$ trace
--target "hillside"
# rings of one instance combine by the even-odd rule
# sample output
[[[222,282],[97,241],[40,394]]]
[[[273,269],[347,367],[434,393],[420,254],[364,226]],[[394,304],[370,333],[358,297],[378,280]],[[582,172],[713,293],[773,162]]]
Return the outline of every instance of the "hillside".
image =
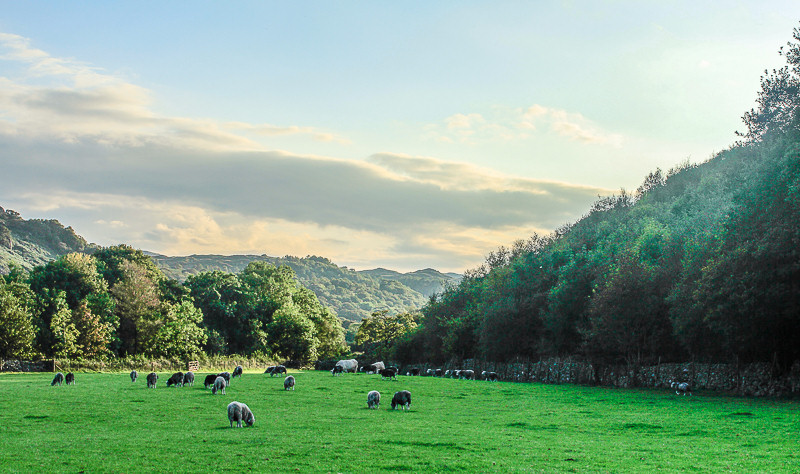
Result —
[[[70,227],[65,227],[57,220],[32,219],[28,220],[22,218],[18,212],[0,207],[0,274],[8,273],[10,265],[15,265],[27,270],[46,263],[70,252],[82,252],[96,248],[88,243]]]
[[[449,284],[458,282],[459,275],[442,273],[432,269],[428,269],[405,273],[384,269],[357,271],[336,265],[327,258],[314,256],[302,258],[289,256],[283,257],[272,257],[265,255],[195,255],[179,257],[149,254],[166,275],[180,281],[185,280],[189,275],[216,270],[233,273],[239,272],[253,261],[264,261],[277,266],[286,265],[293,269],[300,283],[313,291],[323,304],[334,309],[339,317],[351,321],[359,321],[376,310],[385,309],[395,312],[417,309],[424,305],[430,295],[440,292]]]

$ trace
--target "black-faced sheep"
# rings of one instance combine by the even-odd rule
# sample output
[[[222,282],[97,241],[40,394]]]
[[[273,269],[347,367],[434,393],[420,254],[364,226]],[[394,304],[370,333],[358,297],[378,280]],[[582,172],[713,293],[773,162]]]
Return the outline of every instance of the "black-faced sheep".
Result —
[[[51,383],[51,386],[59,385],[60,387],[64,381],[64,377],[63,373],[59,372],[54,376],[54,378]]]
[[[147,383],[147,388],[156,388],[157,380],[158,380],[158,376],[156,373],[152,372],[147,375],[146,379]]]
[[[132,370],[130,374],[131,380],[132,383],[136,382],[136,381],[138,377],[138,373],[136,370]]]
[[[680,383],[672,382],[670,387],[676,390],[676,394],[680,394],[684,396],[688,395],[691,396],[692,392],[691,388],[689,384],[684,382]]]
[[[491,381],[497,381],[498,377],[496,372],[490,372],[484,371],[480,374],[484,380]]]
[[[290,375],[285,378],[284,383],[284,389],[287,390],[294,390],[295,384],[295,378]]]
[[[168,380],[167,383],[167,387],[174,386],[178,387],[182,386],[184,377],[184,374],[181,372],[176,372],[178,373],[174,373]]]
[[[247,426],[253,426],[254,422],[254,416],[252,412],[246,404],[235,401],[230,403],[227,407],[228,419],[232,428],[235,421],[238,428],[241,428],[243,420]]]
[[[233,378],[237,377],[241,377],[243,373],[243,369],[242,366],[236,366],[233,372],[232,376]]]
[[[373,408],[377,409],[379,406],[381,395],[378,391],[373,390],[368,393],[367,402],[367,407],[371,409]]]
[[[392,379],[396,380],[396,371],[390,368],[388,368],[380,371],[380,376],[381,374],[382,379],[387,380],[387,379],[391,380]]]
[[[343,374],[344,370],[343,366],[337,365],[331,370],[332,375],[335,376]]]
[[[209,374],[205,377],[204,382],[204,388],[208,388],[213,385],[215,381],[218,376],[217,374]]]
[[[74,385],[75,383],[75,377],[73,373],[72,372],[68,372],[65,377],[65,381],[66,385]]]
[[[217,376],[213,385],[212,390],[212,394],[215,395],[219,390],[223,394],[225,394],[225,388],[227,387],[227,383],[225,379],[221,376]]]
[[[405,374],[408,376],[419,376],[420,374],[420,369],[416,367],[412,368]]]
[[[357,373],[358,369],[358,362],[354,359],[350,359],[346,360],[339,360],[334,366],[341,366],[344,372],[348,372]]]
[[[193,386],[194,380],[195,380],[195,376],[193,372],[189,371],[184,374],[183,379],[183,385],[186,386],[186,385]]]
[[[442,377],[443,375],[442,369],[441,368],[437,368],[436,370],[435,368],[434,375],[436,377]]]
[[[391,407],[393,411],[399,405],[403,410],[408,409],[410,410],[411,402],[411,393],[406,390],[395,393],[393,397],[391,403]]]

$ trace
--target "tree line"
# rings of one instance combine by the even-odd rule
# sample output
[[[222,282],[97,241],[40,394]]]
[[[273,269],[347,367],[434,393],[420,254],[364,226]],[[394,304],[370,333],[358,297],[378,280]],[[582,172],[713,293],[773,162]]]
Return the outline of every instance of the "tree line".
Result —
[[[492,361],[572,355],[598,363],[644,364],[665,361],[771,361],[776,371],[787,371],[800,354],[800,29],[795,29],[793,39],[782,51],[788,66],[764,73],[756,107],[742,117],[748,130],[740,134],[741,140],[702,164],[682,163],[667,172],[657,170],[649,174],[637,190],[599,199],[577,223],[566,225],[547,236],[536,236],[492,252],[481,266],[468,272],[459,284],[431,297],[423,309],[418,326],[397,338],[392,351],[403,362],[439,361],[477,357]]]
[[[192,276],[183,284],[166,277],[147,255],[126,245],[101,248],[92,254],[73,252],[27,272],[16,266],[0,280],[0,358],[47,357],[88,359],[133,356],[173,358],[191,358],[203,354],[215,355],[226,354],[258,355],[301,361],[313,360],[319,357],[336,357],[347,351],[341,322],[331,310],[321,305],[314,293],[298,284],[291,269],[286,266],[277,267],[263,262],[253,262],[239,273],[207,272]]]

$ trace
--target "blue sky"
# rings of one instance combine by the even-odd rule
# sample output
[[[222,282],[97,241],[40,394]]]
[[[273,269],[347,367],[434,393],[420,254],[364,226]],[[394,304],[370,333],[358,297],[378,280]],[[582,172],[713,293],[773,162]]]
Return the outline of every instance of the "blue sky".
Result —
[[[635,187],[657,166],[665,170],[684,160],[702,161],[733,143],[743,112],[753,107],[763,69],[782,65],[777,49],[788,41],[800,18],[800,4],[793,2],[628,2],[92,2],[4,2],[0,28],[0,165],[5,170],[0,203],[28,217],[57,218],[93,242],[106,245],[122,242],[168,255],[250,253],[276,255],[323,255],[340,264],[361,269],[381,266],[402,270],[431,267],[454,272],[479,265],[490,250],[579,219],[597,196]]]

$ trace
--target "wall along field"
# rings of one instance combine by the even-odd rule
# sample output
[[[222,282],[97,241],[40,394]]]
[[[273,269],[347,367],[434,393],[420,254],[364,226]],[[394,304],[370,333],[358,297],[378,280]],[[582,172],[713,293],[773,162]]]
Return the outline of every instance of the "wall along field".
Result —
[[[490,471],[707,471],[765,472],[796,471],[800,466],[800,406],[799,402],[736,398],[703,393],[683,398],[670,391],[621,389],[457,380],[399,376],[397,381],[384,381],[377,375],[349,374],[333,378],[329,372],[289,372],[297,378],[296,391],[283,391],[283,378],[251,372],[233,380],[225,395],[212,395],[201,383],[207,373],[200,371],[193,387],[166,388],[167,373],[160,373],[157,389],[146,389],[145,372],[132,384],[127,373],[77,373],[75,386],[50,387],[53,374],[0,374],[0,471],[106,471],[140,472],[156,470],[214,471],[219,470],[361,472],[387,470],[436,471],[459,470]],[[255,415],[254,427],[230,429],[225,406],[234,400],[248,404]],[[394,391],[412,391],[411,411],[389,410]],[[382,393],[380,410],[366,409],[366,396],[371,389]]]

